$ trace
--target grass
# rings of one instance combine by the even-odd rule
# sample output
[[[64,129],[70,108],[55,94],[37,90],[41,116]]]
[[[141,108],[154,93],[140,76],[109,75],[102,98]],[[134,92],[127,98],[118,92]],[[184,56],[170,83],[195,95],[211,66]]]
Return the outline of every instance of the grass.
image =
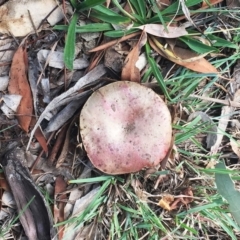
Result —
[[[193,112],[199,111],[206,112],[216,125],[223,106],[191,97],[191,94],[201,95],[207,92],[212,97],[224,96],[224,92],[216,83],[226,87],[226,83],[216,74],[197,73],[184,67],[174,65],[168,73],[163,75],[163,70],[159,66],[155,52],[148,41],[143,50],[146,54],[148,63],[148,69],[142,77],[143,81],[147,82],[153,79],[157,81],[170,106],[176,106],[176,115],[173,125],[175,133],[175,143],[177,151],[168,164],[166,170],[157,172],[147,177],[144,171],[126,176],[95,176],[91,178],[72,180],[68,184],[100,184],[100,189],[88,206],[78,217],[71,218],[61,223],[56,224],[56,227],[63,225],[81,225],[83,229],[90,225],[93,230],[99,240],[101,236],[110,239],[240,239],[240,229],[239,222],[231,216],[227,198],[219,194],[215,176],[219,177],[220,184],[226,176],[231,177],[238,188],[240,176],[238,164],[234,169],[206,169],[207,164],[211,161],[221,162],[223,152],[213,155],[206,148],[205,139],[210,130],[211,124],[202,122],[198,117],[188,122],[187,117]],[[75,53],[75,43],[77,34],[89,32],[100,32],[105,36],[114,38],[125,36],[139,30],[134,28],[144,24],[160,23],[167,28],[167,23],[184,14],[177,0],[163,10],[154,13],[151,8],[155,7],[155,1],[132,0],[128,1],[134,14],[127,13],[116,0],[111,1],[111,7],[107,8],[101,3],[105,1],[91,1],[87,0],[80,4],[73,0],[72,4],[76,9],[69,25],[55,25],[54,30],[67,31],[64,55],[65,64],[68,69],[72,70]],[[229,68],[233,67],[239,59],[240,29],[233,26],[230,31],[231,40],[226,38],[226,33],[215,23],[206,20],[204,35],[200,33],[193,27],[188,28],[189,35],[178,38],[179,42],[192,51],[199,54],[207,54],[207,58],[210,63],[221,71],[222,76],[230,78]],[[165,192],[177,196],[181,194],[181,190],[190,186],[193,188],[194,201],[186,206],[182,205],[176,210],[169,212],[159,207],[158,202]],[[231,15],[237,17],[238,11],[212,7],[208,9],[198,9],[203,0],[188,0],[185,5],[192,8],[191,13],[205,13],[210,18],[214,15]],[[79,27],[77,22],[80,15],[87,17],[95,22]],[[224,133],[224,145],[232,137],[228,132]],[[160,176],[164,179],[156,189],[154,187]],[[210,40],[210,46],[200,41],[206,37]],[[170,61],[166,59],[161,61],[162,66]],[[141,183],[139,188],[133,188],[136,182]],[[114,30],[113,24],[118,25],[120,30]],[[202,39],[193,39],[193,36],[198,36]]]
[[[110,202],[111,214],[107,217],[108,227],[100,222],[96,223],[99,228],[106,228],[110,239],[161,239],[214,239],[218,236],[222,239],[239,239],[239,226],[229,214],[228,204],[217,192],[215,181],[215,174],[235,174],[232,178],[236,181],[239,177],[239,170],[231,170],[205,169],[204,164],[213,159],[218,162],[221,153],[214,156],[202,145],[203,137],[209,133],[210,124],[202,123],[198,117],[189,122],[180,118],[174,123],[175,135],[175,143],[178,149],[179,159],[168,168],[168,174],[173,181],[171,185],[160,186],[159,192],[178,193],[183,184],[194,188],[194,197],[199,197],[187,210],[183,207],[173,213],[164,211],[158,207],[156,199],[148,202],[149,198],[141,198],[128,182],[123,183],[112,179],[114,187],[119,189],[119,195],[112,198],[110,196],[113,192],[113,187],[106,188],[102,193],[106,202]],[[167,98],[169,105],[179,104],[186,115],[194,111],[206,111],[210,115],[221,110],[221,106],[190,97],[191,94],[196,92],[200,95],[207,91],[211,92],[212,96],[216,96],[223,91],[214,85],[219,82],[219,77],[215,74],[197,73],[180,66],[164,80],[158,64],[152,54],[151,46],[147,43],[145,47],[148,63],[148,70],[143,77],[144,83],[154,76],[162,91]],[[102,31],[105,36],[118,37],[132,33],[135,29],[113,31],[108,24],[114,17],[118,25],[131,21],[135,27],[147,23],[162,23],[166,28],[166,22],[179,10],[175,16],[179,16],[183,14],[178,8],[178,2],[174,3],[162,11],[158,11],[154,17],[149,7],[154,1],[147,2],[130,0],[129,2],[135,14],[130,15],[115,1],[111,1],[120,12],[115,13],[102,6],[93,7],[89,15],[103,22]],[[239,29],[233,28],[231,34],[235,36],[231,42],[225,39],[223,32],[219,31],[217,25],[211,24],[204,32],[211,41],[212,46],[208,46],[196,39],[192,39],[191,35],[178,38],[190,49],[200,54],[213,52],[221,53],[227,48],[233,49],[231,56],[209,59],[211,63],[223,73],[228,71],[229,67],[233,66],[239,58],[238,46],[239,42]],[[141,179],[144,183],[149,182],[150,186],[143,188],[148,193],[154,192],[153,183],[157,179],[156,175],[149,180],[144,179],[141,172],[130,176],[131,181]],[[193,11],[191,13],[224,14],[230,14],[227,10],[211,7],[210,9]],[[198,5],[202,0],[193,1],[185,1],[188,7]],[[193,29],[189,29],[193,36],[201,36]],[[199,87],[203,81],[207,82],[203,86]],[[104,183],[109,185],[109,179]],[[88,27],[86,24],[81,31]],[[236,14],[236,11],[232,10],[232,14]],[[90,205],[99,205],[94,202]],[[102,207],[107,207],[105,202]],[[61,25],[56,28],[61,29]]]

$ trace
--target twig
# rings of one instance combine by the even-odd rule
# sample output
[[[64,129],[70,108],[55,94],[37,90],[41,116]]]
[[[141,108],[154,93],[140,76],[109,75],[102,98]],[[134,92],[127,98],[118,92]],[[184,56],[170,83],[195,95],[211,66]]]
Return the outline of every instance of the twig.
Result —
[[[238,102],[227,100],[222,100],[213,98],[200,96],[193,94],[191,94],[190,97],[197,98],[208,101],[213,102],[219,103],[227,106],[233,107],[240,108],[240,103]]]

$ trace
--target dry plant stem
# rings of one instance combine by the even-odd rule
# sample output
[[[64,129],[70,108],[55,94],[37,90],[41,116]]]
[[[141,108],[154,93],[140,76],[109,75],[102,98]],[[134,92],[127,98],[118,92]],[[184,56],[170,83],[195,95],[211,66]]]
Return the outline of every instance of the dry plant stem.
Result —
[[[180,16],[174,19],[176,23],[177,22],[178,22],[186,18],[186,17],[187,16],[183,15],[181,16]],[[209,6],[207,5],[205,6],[204,6],[198,9],[199,10],[201,10],[209,8]],[[215,2],[215,4],[220,3],[224,0],[219,0]],[[195,14],[191,14],[191,16],[193,15]]]
[[[48,12],[50,13],[42,20],[37,29],[38,31],[42,25],[47,19],[59,6],[59,3],[55,8],[50,11],[52,12]],[[57,2],[57,1],[56,0],[56,2]]]
[[[147,239],[144,237],[147,237],[149,234],[149,232],[148,232],[145,234],[140,238],[138,239],[141,240]]]
[[[28,10],[29,17],[34,30],[36,35],[39,36],[35,25],[32,18],[30,11]]]
[[[125,41],[131,38],[141,34],[141,31],[134,33],[128,35],[116,40],[111,41],[95,48],[94,48],[88,52],[94,52],[102,50],[110,47],[113,46],[118,43]]]
[[[37,85],[38,85],[42,77],[45,70],[49,63],[50,59],[50,58],[56,47],[58,43],[58,41],[56,41],[53,46],[50,53],[49,54],[46,60],[44,67],[41,72],[37,81]]]
[[[191,94],[190,97],[197,98],[208,101],[222,104],[228,106],[233,107],[240,108],[240,103],[234,101],[226,100],[222,100],[213,98],[200,96],[193,94]]]

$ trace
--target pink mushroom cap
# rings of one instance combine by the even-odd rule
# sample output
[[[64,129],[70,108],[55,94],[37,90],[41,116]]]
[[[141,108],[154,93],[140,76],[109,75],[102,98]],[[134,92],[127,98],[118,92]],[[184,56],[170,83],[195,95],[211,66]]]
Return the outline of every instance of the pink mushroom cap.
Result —
[[[120,81],[112,83],[101,88],[96,91],[89,97],[82,110],[80,116],[80,131],[83,144],[90,160],[95,167],[103,172],[114,175],[135,172],[145,168],[150,168],[158,165],[164,158],[168,152],[171,144],[172,136],[171,116],[167,106],[161,98],[154,91],[135,82]]]

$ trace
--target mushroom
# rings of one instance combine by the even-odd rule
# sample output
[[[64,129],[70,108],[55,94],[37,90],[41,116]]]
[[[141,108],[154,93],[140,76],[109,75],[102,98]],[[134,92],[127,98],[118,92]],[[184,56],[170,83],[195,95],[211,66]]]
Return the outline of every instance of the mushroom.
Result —
[[[80,131],[84,147],[90,160],[95,167],[103,172],[113,175],[135,172],[145,168],[150,168],[158,165],[164,158],[167,154],[171,144],[172,136],[171,115],[164,101],[151,89],[134,82],[124,81],[118,81],[105,86],[99,89],[92,94],[84,105],[80,115]]]

